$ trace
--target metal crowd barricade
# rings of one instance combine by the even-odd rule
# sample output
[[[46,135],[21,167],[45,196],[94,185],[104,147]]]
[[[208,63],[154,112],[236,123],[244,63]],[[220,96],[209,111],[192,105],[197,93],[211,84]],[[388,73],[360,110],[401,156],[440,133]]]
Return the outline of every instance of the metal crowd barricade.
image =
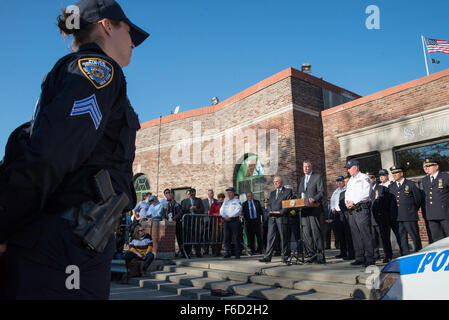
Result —
[[[182,243],[180,248],[187,258],[189,256],[186,250],[186,246],[192,246],[196,245],[201,246],[218,245],[223,243],[223,220],[221,216],[202,214],[185,214],[182,219]]]

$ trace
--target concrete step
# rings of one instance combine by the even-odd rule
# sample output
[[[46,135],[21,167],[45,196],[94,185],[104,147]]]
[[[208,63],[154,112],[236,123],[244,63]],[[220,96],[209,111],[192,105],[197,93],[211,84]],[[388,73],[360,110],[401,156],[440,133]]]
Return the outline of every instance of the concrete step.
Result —
[[[323,293],[305,291],[299,290],[280,288],[276,288],[253,284],[252,283],[233,287],[236,294],[243,296],[247,296],[258,299],[271,300],[343,300],[348,298],[343,296]]]
[[[193,299],[200,300],[256,300],[256,299],[243,296],[236,295],[225,297],[221,297],[213,296],[210,289],[203,289],[195,287],[183,285],[178,284],[167,281],[154,279],[144,278],[133,278],[128,281],[128,285],[134,285],[143,288],[156,289],[156,290],[168,292]]]
[[[239,272],[228,271],[209,269],[192,267],[166,266],[162,270],[165,271],[170,272],[185,273],[192,276],[205,277],[224,280],[230,280],[244,282],[248,282],[250,277],[254,274]]]

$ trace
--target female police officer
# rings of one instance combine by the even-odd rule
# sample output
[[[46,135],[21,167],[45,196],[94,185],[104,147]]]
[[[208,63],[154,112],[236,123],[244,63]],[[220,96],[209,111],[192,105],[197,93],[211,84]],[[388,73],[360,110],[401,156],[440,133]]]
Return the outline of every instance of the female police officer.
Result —
[[[135,193],[132,183],[132,163],[134,159],[136,131],[140,128],[139,121],[127,98],[125,78],[121,68],[129,65],[133,49],[150,35],[131,23],[115,0],[81,0],[77,4],[79,11],[79,28],[71,30],[69,22],[75,21],[78,17],[64,12],[58,19],[58,25],[63,35],[73,34],[75,51],[59,60],[43,82],[41,96],[32,122],[17,129],[9,139],[0,173],[0,253],[4,270],[0,276],[4,299],[107,299],[109,295],[110,277],[110,265],[115,245],[113,236],[109,236],[106,247],[99,252],[87,249],[80,238],[73,233],[70,222],[61,218],[61,213],[91,201],[98,201],[92,179],[100,170],[105,169],[109,172],[115,194],[125,194],[130,201],[124,210],[131,210],[135,204]]]

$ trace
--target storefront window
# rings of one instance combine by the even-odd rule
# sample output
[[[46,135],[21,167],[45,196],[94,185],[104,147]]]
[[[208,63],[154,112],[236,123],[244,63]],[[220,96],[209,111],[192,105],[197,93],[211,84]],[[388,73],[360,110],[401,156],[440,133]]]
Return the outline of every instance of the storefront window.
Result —
[[[134,186],[136,193],[138,203],[139,202],[143,200],[143,196],[147,193],[150,192],[150,185],[146,175],[142,174],[136,177],[134,182]]]
[[[246,192],[253,192],[253,198],[263,202],[264,196],[264,188],[265,182],[263,164],[261,163],[256,155],[249,155],[245,160],[240,166],[237,173],[236,181],[237,193],[240,194],[240,198],[243,202],[246,198]]]
[[[347,160],[355,159],[359,161],[360,165],[360,170],[362,173],[371,172],[375,173],[377,176],[378,170],[382,169],[380,153],[379,152],[376,152],[372,153],[361,155],[352,156],[347,158]]]
[[[439,165],[440,171],[449,171],[449,141],[444,141],[435,143],[404,148],[399,149],[395,151],[395,160],[396,165],[405,167],[407,177],[422,176],[424,175],[423,164],[426,158],[431,158],[439,161]]]

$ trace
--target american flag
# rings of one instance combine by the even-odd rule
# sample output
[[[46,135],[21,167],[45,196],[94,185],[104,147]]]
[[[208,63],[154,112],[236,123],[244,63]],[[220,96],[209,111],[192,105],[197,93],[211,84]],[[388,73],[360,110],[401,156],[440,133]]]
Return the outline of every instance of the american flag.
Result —
[[[432,39],[427,39],[426,37],[426,45],[429,53],[438,52],[442,52],[446,54],[449,54],[449,41]]]

